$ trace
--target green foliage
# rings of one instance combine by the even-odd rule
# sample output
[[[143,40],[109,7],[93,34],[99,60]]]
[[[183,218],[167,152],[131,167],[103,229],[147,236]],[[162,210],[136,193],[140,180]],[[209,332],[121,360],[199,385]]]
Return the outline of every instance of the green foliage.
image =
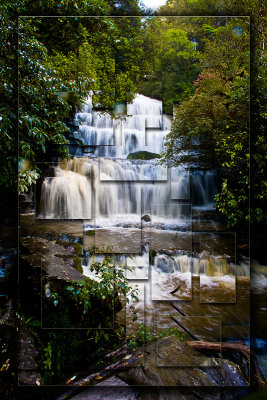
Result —
[[[83,307],[83,314],[87,314],[91,307],[92,299],[99,299],[101,302],[111,298],[117,293],[122,299],[127,297],[127,301],[129,301],[129,296],[136,299],[137,290],[128,285],[128,282],[125,276],[125,272],[123,267],[114,267],[112,257],[106,255],[102,262],[92,263],[90,268],[92,272],[95,272],[97,280],[86,279],[76,282],[72,280],[66,289],[68,294],[75,302],[79,306]]]
[[[215,71],[227,79],[233,79],[240,68],[244,68],[249,72],[249,38],[248,19],[236,19],[232,18],[224,22],[224,25],[216,28],[208,27],[212,29],[212,34],[205,38],[205,47],[203,57],[203,63],[204,69]],[[207,27],[204,23],[203,28],[204,32],[206,32]]]
[[[114,296],[119,296],[120,299],[126,299],[127,303],[132,298],[138,300],[136,287],[129,286],[128,281],[125,276],[125,269],[118,266],[114,267],[112,256],[106,255],[102,261],[103,262],[96,262],[91,264],[91,271],[95,273],[96,279],[85,278],[79,281],[72,281],[68,282],[64,291],[60,293],[53,291],[51,294],[51,300],[55,307],[62,306],[72,303],[75,307],[78,315],[80,312],[80,320],[82,321],[87,319],[97,302],[105,304],[113,301]],[[80,265],[80,257],[79,259],[79,267]]]
[[[80,337],[79,333],[74,333],[70,331],[61,331],[53,332],[49,331],[43,341],[42,355],[40,362],[42,365],[42,367],[45,371],[43,377],[46,383],[52,383],[54,378],[56,383],[66,375],[66,372],[71,371],[72,366],[77,365],[77,353],[76,353],[79,348],[79,341]]]
[[[196,90],[192,97],[177,107],[171,132],[167,137],[162,160],[170,165],[195,164],[209,168],[219,168],[224,179],[221,192],[216,196],[218,210],[225,215],[228,226],[233,227],[247,222],[248,218],[249,153],[249,43],[246,23],[232,19],[223,26],[216,28],[204,25],[204,35],[207,30],[213,33],[204,39],[205,46],[202,58],[205,67],[194,84]],[[242,36],[236,36],[233,30],[237,23],[243,31]]]
[[[166,5],[162,6],[158,13],[159,15],[188,16],[209,16],[218,15],[225,16],[250,15],[253,23],[259,24],[260,18],[266,16],[266,4],[260,0],[241,0],[237,1],[229,0],[220,0],[222,1],[214,0],[167,0]],[[261,26],[263,29],[264,21],[261,21]],[[260,33],[264,34],[264,29]]]
[[[144,80],[139,87],[139,91],[145,95],[163,100],[163,107],[164,113],[172,114],[174,102],[179,103],[188,97],[193,92],[192,87],[192,82],[197,76],[199,69],[199,52],[195,50],[195,46],[193,42],[189,40],[186,32],[176,27],[169,21],[167,22],[163,19],[152,19],[147,25],[147,30],[148,42],[153,40],[154,44],[148,43],[149,49],[154,56],[153,67],[150,73],[146,75]]]
[[[130,297],[137,299],[137,289],[129,286],[125,277],[123,268],[119,267],[113,267],[113,261],[111,257],[106,255],[102,262],[92,264],[91,268],[95,273],[98,280],[86,279],[77,282],[73,281],[67,282],[66,287],[59,291],[51,290],[51,297],[49,301],[53,307],[49,309],[49,326],[56,327],[73,328],[73,313],[77,322],[75,326],[87,327],[80,323],[88,321],[91,328],[98,319],[99,329],[56,331],[43,331],[40,345],[41,349],[40,363],[45,370],[44,379],[47,384],[57,383],[76,371],[81,369],[98,368],[102,363],[102,356],[111,349],[119,346],[124,335],[124,329],[118,325],[113,331],[107,332],[99,327],[103,325],[106,326],[110,317],[113,321],[113,303],[116,293],[121,298]],[[81,357],[84,367],[81,366]],[[93,314],[98,310],[97,315]],[[86,352],[87,356],[83,357]]]
[[[34,21],[36,37],[46,45],[50,60],[65,80],[69,80],[72,75],[77,82],[77,89],[81,92],[85,89],[94,93],[94,104],[103,108],[112,109],[116,103],[132,98],[136,88],[136,83],[148,67],[144,59],[143,36],[140,19],[123,17],[119,18],[104,17],[100,18],[93,17],[89,18],[74,18],[63,17],[50,19],[45,18]],[[136,1],[128,2],[133,7],[137,5]],[[105,14],[109,15],[112,11],[112,4],[111,8]],[[117,12],[121,9],[116,7]]]
[[[52,343],[50,342],[49,341],[46,348],[44,348],[44,358],[43,365],[44,369],[52,370]]]
[[[188,19],[179,18],[177,24],[187,31],[190,37],[197,41],[197,47],[201,49],[204,42],[209,56],[205,58],[205,66],[219,71],[227,77],[229,72],[233,79],[233,89],[230,95],[231,106],[235,108],[234,99],[235,93],[238,97],[237,106],[239,114],[235,112],[234,123],[240,125],[241,129],[234,129],[232,124],[227,123],[225,138],[232,137],[236,130],[237,134],[227,147],[228,139],[223,143],[223,134],[218,141],[216,149],[219,158],[218,163],[223,164],[222,168],[224,177],[221,192],[217,195],[218,208],[225,216],[229,226],[238,226],[242,221],[246,224],[248,217],[248,191],[250,187],[250,206],[249,219],[251,223],[253,240],[251,248],[257,258],[261,252],[262,245],[257,245],[267,240],[260,233],[266,229],[267,212],[266,205],[266,190],[267,186],[266,171],[267,148],[264,131],[266,123],[266,72],[266,9],[267,3],[260,0],[242,0],[238,1],[224,0],[220,1],[214,0],[168,0],[165,6],[161,7],[158,15],[193,15],[250,16],[249,22],[245,17],[234,18],[233,32],[235,36],[235,42],[229,43],[229,33],[225,32],[221,37],[221,45],[217,48],[212,45],[212,40],[209,46],[206,39],[216,38],[218,43],[220,39],[217,34],[223,33],[223,26],[228,25],[229,17],[209,18],[209,24],[203,25],[205,36],[204,40],[199,28],[203,19],[196,17]],[[243,64],[247,64],[248,52],[243,50],[247,39],[243,41],[245,30],[243,24],[250,27],[250,55],[251,59],[250,108],[250,178],[248,183],[248,128],[244,129],[244,120],[241,107],[242,100],[246,111],[247,107],[242,99],[242,92],[247,97],[248,83],[241,79],[237,82],[235,75],[235,66],[242,56],[244,57]],[[229,44],[229,48],[223,45],[224,36]],[[226,158],[222,155],[226,150]],[[240,68],[240,78],[243,72]],[[243,30],[241,35],[240,26]]]
[[[257,59],[257,64],[254,72],[255,74],[254,87],[257,92],[252,94],[251,103],[251,146],[251,174],[250,178],[251,192],[251,207],[250,216],[251,222],[265,224],[265,229],[266,231],[267,211],[266,207],[267,187],[266,169],[267,149],[267,144],[265,130],[267,115],[266,95],[267,85],[266,69],[267,65],[267,61],[266,50],[265,53],[261,53]]]
[[[19,41],[20,45],[19,54],[19,93],[20,97],[19,108],[19,134],[20,156],[34,160],[42,161],[44,153],[48,153],[47,157],[49,157],[49,147],[58,145],[59,156],[65,157],[68,155],[67,142],[65,135],[68,131],[67,125],[63,122],[64,118],[68,117],[69,107],[59,96],[59,92],[64,90],[64,84],[56,70],[54,70],[48,61],[46,48],[34,36],[34,26],[32,28],[31,19],[20,19],[19,32]],[[69,82],[67,89],[71,91],[72,82]]]
[[[1,76],[0,83],[0,162],[1,169],[0,180],[0,185],[9,189],[14,193],[17,188],[17,139],[16,135],[17,127],[17,97],[16,64],[17,60],[16,49],[17,45],[16,28],[16,22],[12,17],[16,8],[16,3],[12,1],[8,3],[5,2],[0,4],[0,12],[1,16],[0,25],[1,38],[0,61],[0,72]]]
[[[142,15],[137,0],[108,1],[104,0],[63,0],[59,2],[53,0],[48,3],[44,1],[35,2],[30,0],[16,2],[10,0],[1,5],[1,23],[0,27],[2,40],[0,65],[1,75],[0,128],[1,132],[0,145],[2,173],[0,183],[7,187],[17,188],[17,147],[16,132],[19,121],[19,155],[23,158],[28,158],[34,161],[48,161],[54,158],[68,158],[68,143],[69,133],[68,122],[75,112],[82,107],[84,98],[93,90],[95,103],[105,109],[112,109],[118,102],[132,99],[138,82],[149,67],[145,60],[143,31],[140,19],[118,18],[109,18],[108,15],[123,15],[126,7],[137,15]],[[31,181],[25,176],[25,181],[20,186],[24,191]],[[31,17],[31,15],[52,15],[55,17]],[[79,17],[83,15],[94,15],[103,17]],[[18,60],[19,71],[18,81],[16,70]],[[18,19],[16,15],[28,15]],[[18,34],[19,49],[17,57]]]
[[[243,191],[238,191],[236,185],[233,189],[229,188],[227,179],[223,179],[221,192],[216,195],[215,198],[217,202],[216,206],[219,211],[226,216],[227,224],[229,228],[237,225],[240,221],[244,221],[244,219],[248,221],[249,217],[247,206],[248,196],[248,191],[244,185],[241,189]],[[244,208],[246,213],[244,215]]]
[[[18,181],[18,193],[20,194],[24,192],[27,192],[29,187],[33,184],[35,184],[37,179],[39,178],[39,174],[35,171],[37,170],[28,170],[23,173],[19,172]]]
[[[66,380],[78,372],[83,374],[86,371],[95,371],[104,365],[103,358],[111,350],[118,348],[122,342],[119,327],[115,330],[93,329],[73,330],[64,330],[48,331],[42,332],[42,342],[39,348],[41,356],[39,360],[39,364],[43,372],[42,376],[44,380],[45,384],[54,384],[58,385],[59,383],[66,384]]]
[[[128,339],[128,346],[131,348],[135,348],[146,342],[154,341],[159,339],[163,337],[172,336],[172,335],[176,337],[180,340],[185,341],[186,339],[186,335],[178,330],[177,328],[173,327],[162,329],[156,334],[148,329],[145,325],[146,324],[142,323],[138,325],[138,327],[135,333],[132,333]]]

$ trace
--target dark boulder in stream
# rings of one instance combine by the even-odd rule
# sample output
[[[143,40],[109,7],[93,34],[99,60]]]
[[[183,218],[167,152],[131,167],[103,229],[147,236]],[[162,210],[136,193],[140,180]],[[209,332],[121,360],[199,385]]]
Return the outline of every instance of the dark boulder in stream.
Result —
[[[151,217],[147,214],[145,214],[145,215],[141,217],[141,221],[142,220],[146,222],[150,222],[151,221]]]

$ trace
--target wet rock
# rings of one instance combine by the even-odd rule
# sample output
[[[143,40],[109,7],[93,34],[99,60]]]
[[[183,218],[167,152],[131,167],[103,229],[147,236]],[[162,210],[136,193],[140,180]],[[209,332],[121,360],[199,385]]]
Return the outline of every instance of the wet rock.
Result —
[[[65,254],[68,255],[72,255],[76,253],[74,248],[73,246],[69,246],[65,248]]]
[[[28,235],[41,237],[45,239],[52,240],[58,240],[61,238],[65,238],[66,241],[72,242],[77,239],[82,240],[83,238],[83,226],[81,221],[75,220],[59,220],[55,221],[40,219],[36,219],[34,215],[22,215],[20,219],[21,227],[21,237],[24,237]]]
[[[184,368],[174,367],[160,367],[156,365],[155,358],[155,354],[160,353],[173,362],[174,357],[181,364],[194,364],[195,359],[203,356],[201,352],[195,351],[186,343],[181,341],[174,336],[170,336],[142,346],[136,350],[135,356],[142,355],[146,355],[143,357],[139,357],[125,369],[116,373],[116,376],[113,376],[94,386],[87,389],[71,398],[75,400],[174,400],[231,400],[235,398],[236,394],[233,390],[235,386],[244,386],[238,390],[245,390],[246,384],[242,377],[237,365],[227,360],[222,360],[221,366],[205,368],[191,367]]]
[[[32,267],[42,268],[43,272],[47,274],[49,278],[55,278],[65,280],[74,280],[78,281],[79,280],[84,279],[84,275],[75,268],[75,261],[68,258],[64,259],[64,257],[69,256],[68,251],[66,254],[65,248],[53,241],[38,237],[31,238],[29,237],[22,239],[21,243],[22,251],[21,258],[25,260]]]
[[[36,362],[36,358],[38,353],[35,347],[33,339],[25,334],[22,334],[19,341],[20,343],[20,350],[18,355],[19,359],[18,368],[18,373],[19,383],[22,385],[41,385],[41,376],[38,370],[38,366]]]
[[[150,222],[151,220],[150,216],[147,214],[144,215],[144,217],[143,215],[141,219],[146,222]]]
[[[40,386],[41,384],[41,374],[36,371],[19,371],[19,384],[22,385],[35,385]]]
[[[160,253],[164,254],[170,257],[173,257],[171,256],[175,255],[175,251],[174,251],[163,249]]]
[[[139,359],[131,364],[127,371],[122,371],[117,375],[129,385],[152,386],[219,386],[223,385],[234,386],[238,384],[240,386],[245,386],[246,384],[240,374],[238,367],[232,363],[228,364],[226,361],[222,361],[222,368],[218,367],[210,367],[203,368],[197,367],[197,359],[203,357],[203,354],[197,351],[193,351],[186,343],[173,336],[160,339],[156,342],[152,342],[146,345],[146,347],[142,346],[137,350],[136,355],[144,353],[147,354],[144,358]],[[161,355],[164,359],[164,365],[168,365],[168,360],[170,360],[170,366],[174,364],[175,359],[178,365],[192,365],[192,367],[163,367],[156,365],[155,354]]]
[[[73,397],[72,396],[72,400],[119,400],[117,399],[124,400],[136,400],[137,398],[132,389],[124,382],[120,378],[116,377],[112,377],[108,379],[93,387],[92,387]]]

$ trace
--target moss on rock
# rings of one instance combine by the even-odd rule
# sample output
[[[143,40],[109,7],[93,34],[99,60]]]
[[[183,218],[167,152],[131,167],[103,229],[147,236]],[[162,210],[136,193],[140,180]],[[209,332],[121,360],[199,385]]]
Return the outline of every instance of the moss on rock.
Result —
[[[88,236],[92,236],[95,235],[95,230],[91,230],[91,229],[87,231],[86,232],[87,237]]]
[[[146,151],[136,151],[138,152],[129,153],[127,157],[127,159],[142,160],[152,160],[150,159],[160,158],[160,156],[159,154]]]
[[[81,273],[83,273],[82,263],[82,259],[80,257],[76,257],[72,260],[74,261],[75,269]]]

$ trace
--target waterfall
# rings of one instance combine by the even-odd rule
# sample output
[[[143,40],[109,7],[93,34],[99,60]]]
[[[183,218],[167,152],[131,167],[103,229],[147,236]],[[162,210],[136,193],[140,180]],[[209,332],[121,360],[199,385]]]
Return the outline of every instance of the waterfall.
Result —
[[[203,274],[212,277],[216,276],[220,277],[228,275],[236,276],[237,273],[235,264],[231,263],[230,258],[225,256],[210,256],[204,252],[196,256],[196,255],[191,257],[186,254],[178,254],[180,253],[175,251],[173,255],[161,254],[157,255],[154,260],[154,264],[155,268],[157,268],[159,272],[168,273],[172,273],[179,272],[184,273],[191,272],[192,274],[197,276]],[[242,277],[244,274],[244,270],[239,270],[238,272]]]
[[[89,219],[104,216],[109,218],[109,224],[116,220],[118,215],[123,216],[121,220],[139,221],[142,213],[155,214],[162,217],[183,218],[183,208],[177,205],[175,213],[173,206],[176,200],[184,200],[197,205],[211,207],[215,191],[215,176],[213,171],[204,172],[196,171],[191,174],[191,185],[188,172],[182,167],[174,168],[170,170],[158,163],[157,159],[147,160],[140,160],[126,159],[129,153],[143,150],[159,154],[163,149],[164,139],[170,128],[170,119],[162,114],[162,102],[142,95],[137,95],[133,102],[127,106],[127,116],[113,120],[109,114],[93,111],[92,97],[88,98],[83,110],[75,115],[81,125],[77,134],[85,146],[95,148],[94,154],[88,155],[68,161],[59,163],[54,169],[54,176],[45,178],[42,186],[39,218],[59,219]]]
[[[133,103],[127,106],[127,116],[119,119],[112,119],[108,113],[94,111],[92,107],[92,100],[90,96],[87,100],[87,104],[82,111],[76,114],[76,119],[80,124],[78,136],[82,141],[85,146],[98,146],[94,154],[101,157],[126,158],[129,153],[144,150],[159,153],[163,151],[163,141],[170,125],[167,117],[162,115],[162,102],[158,100],[148,98],[142,95],[137,95]]]
[[[162,296],[162,281],[171,288],[175,283],[177,277],[183,276],[189,291],[191,275],[199,275],[211,285],[217,285],[216,280],[234,283],[235,275],[247,275],[247,266],[236,267],[224,253],[223,246],[221,256],[214,256],[201,253],[197,256],[190,255],[192,208],[200,208],[196,215],[201,216],[202,209],[212,209],[216,187],[216,175],[214,171],[193,170],[189,172],[182,166],[174,168],[168,168],[159,164],[156,159],[148,160],[127,159],[128,154],[137,151],[146,151],[160,154],[163,149],[164,138],[171,128],[171,120],[162,114],[162,105],[160,101],[137,95],[133,102],[127,106],[127,116],[114,119],[107,113],[100,113],[93,110],[91,96],[83,109],[75,118],[81,122],[77,135],[85,145],[94,149],[94,154],[89,154],[85,151],[84,156],[59,163],[54,168],[54,176],[45,178],[42,185],[39,217],[49,219],[84,219],[84,232],[90,229],[104,231],[98,238],[106,237],[106,230],[112,231],[112,235],[108,236],[112,246],[118,247],[118,243],[124,238],[129,246],[126,250],[117,253],[131,253],[131,244],[136,241],[126,229],[142,231],[141,250],[140,254],[120,255],[116,263],[133,267],[130,279],[147,279],[149,267],[149,248],[156,252],[152,265],[152,279]],[[90,275],[91,260],[89,255],[84,264],[84,273]],[[154,240],[153,246],[148,240]],[[167,283],[168,276],[173,277]]]
[[[85,176],[76,173],[70,170],[64,170],[57,166],[54,171],[56,177],[52,178],[46,178],[43,183],[41,197],[41,207],[44,211],[45,218],[51,219],[55,218],[62,219],[75,219],[77,214],[86,219],[91,218],[91,187],[90,183]]]
[[[214,170],[202,171],[198,170],[194,170],[191,175],[191,191],[192,203],[196,206],[201,206],[210,210],[214,204],[214,197],[216,193],[216,173]]]
[[[231,262],[230,257],[224,256],[212,256],[205,252],[191,256],[181,251],[176,251],[165,253],[161,251],[157,252],[155,256],[151,258],[149,256],[149,246],[145,245],[140,255],[119,255],[114,257],[114,266],[128,267],[132,270],[127,270],[126,276],[129,280],[141,280],[139,286],[141,300],[144,295],[142,287],[145,286],[147,294],[146,301],[146,307],[148,307],[152,300],[190,300],[192,295],[192,276],[200,276],[200,287],[204,290],[210,289],[221,296],[223,295],[223,302],[228,302],[230,294],[233,297],[236,290],[236,276],[245,279],[250,276],[249,269],[249,265],[245,262],[238,266]],[[104,254],[91,256],[88,252],[83,263],[83,273],[90,278],[98,280],[98,276],[91,269],[91,264],[95,262],[102,262],[104,258]],[[179,295],[171,292],[179,286]],[[219,292],[215,292],[218,288]]]

